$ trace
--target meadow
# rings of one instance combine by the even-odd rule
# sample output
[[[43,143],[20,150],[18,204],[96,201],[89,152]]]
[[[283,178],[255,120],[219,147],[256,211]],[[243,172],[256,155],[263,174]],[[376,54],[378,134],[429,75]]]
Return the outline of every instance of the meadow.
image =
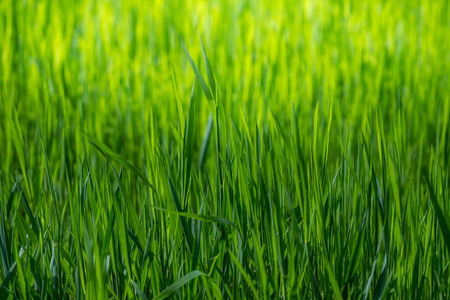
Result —
[[[252,1],[116,0],[1,0],[0,13],[0,299],[420,299],[445,299],[450,297],[450,2],[445,0]]]

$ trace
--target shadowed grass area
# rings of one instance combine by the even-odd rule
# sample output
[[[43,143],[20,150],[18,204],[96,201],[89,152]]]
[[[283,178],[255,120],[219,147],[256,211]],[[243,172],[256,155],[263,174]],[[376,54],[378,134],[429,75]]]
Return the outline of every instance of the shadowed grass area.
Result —
[[[129,299],[207,299],[400,298],[450,298],[450,191],[449,187],[450,147],[450,3],[446,1],[221,1],[7,1],[0,2],[0,299]]]

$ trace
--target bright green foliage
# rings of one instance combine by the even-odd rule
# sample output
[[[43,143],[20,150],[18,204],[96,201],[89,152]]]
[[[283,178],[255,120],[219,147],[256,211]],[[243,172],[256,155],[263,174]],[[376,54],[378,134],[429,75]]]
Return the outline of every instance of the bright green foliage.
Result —
[[[2,0],[0,10],[0,299],[223,299],[300,299],[304,298],[343,299],[414,299],[450,297],[450,9],[449,1],[290,1],[162,1],[114,1]]]

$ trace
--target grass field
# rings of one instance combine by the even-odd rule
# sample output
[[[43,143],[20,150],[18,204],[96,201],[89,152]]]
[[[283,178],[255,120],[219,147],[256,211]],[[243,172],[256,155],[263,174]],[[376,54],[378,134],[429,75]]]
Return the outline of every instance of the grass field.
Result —
[[[447,299],[450,293],[450,1],[431,1],[290,1],[208,1],[4,0],[0,2],[0,299],[301,299],[305,298],[338,299]]]

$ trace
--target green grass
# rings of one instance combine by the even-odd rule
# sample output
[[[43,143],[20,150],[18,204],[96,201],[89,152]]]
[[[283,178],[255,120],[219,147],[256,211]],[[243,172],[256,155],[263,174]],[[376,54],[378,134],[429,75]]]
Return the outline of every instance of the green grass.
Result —
[[[0,299],[136,299],[297,299],[301,298],[372,299],[450,298],[450,84],[450,3],[446,1],[227,1],[107,1],[7,0],[0,2]]]

